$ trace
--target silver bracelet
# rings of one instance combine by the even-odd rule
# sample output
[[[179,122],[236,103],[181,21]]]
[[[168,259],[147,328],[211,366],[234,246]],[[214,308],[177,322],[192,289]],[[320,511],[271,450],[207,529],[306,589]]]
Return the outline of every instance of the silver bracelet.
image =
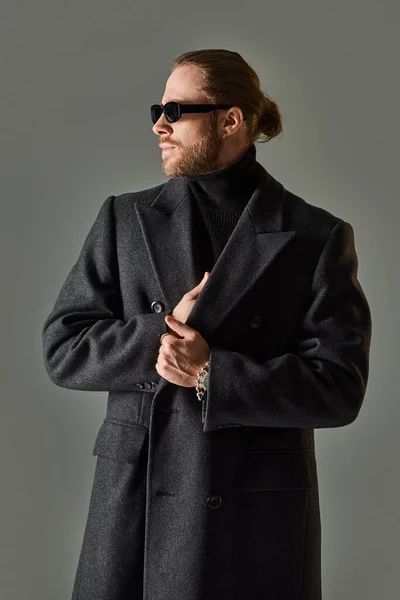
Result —
[[[209,369],[209,361],[207,361],[207,362],[200,370],[197,375],[196,382],[196,390],[197,398],[200,402],[202,400],[206,392],[206,391],[204,387],[204,378],[207,373],[208,373]]]

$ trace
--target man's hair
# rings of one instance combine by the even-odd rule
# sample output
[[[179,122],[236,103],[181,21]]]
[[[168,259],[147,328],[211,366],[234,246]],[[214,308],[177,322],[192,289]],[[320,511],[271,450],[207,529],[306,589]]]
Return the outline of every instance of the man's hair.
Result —
[[[223,49],[202,49],[183,53],[173,60],[171,67],[171,72],[180,66],[193,65],[199,68],[201,85],[200,91],[204,93],[210,103],[228,103],[241,108],[247,119],[244,123],[247,127],[249,143],[259,142],[264,143],[281,134],[282,130],[281,114],[277,104],[260,87],[260,80],[256,72],[242,57],[239,53]],[[210,115],[217,115],[213,111]]]

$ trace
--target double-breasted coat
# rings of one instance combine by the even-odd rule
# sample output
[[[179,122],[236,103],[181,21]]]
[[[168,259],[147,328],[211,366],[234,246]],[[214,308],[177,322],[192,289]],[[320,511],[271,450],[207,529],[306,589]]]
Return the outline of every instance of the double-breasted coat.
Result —
[[[167,382],[155,369],[162,333],[167,331],[165,316],[202,278],[193,243],[194,201],[185,177],[173,178],[153,188],[105,198],[44,325],[42,331],[45,368],[54,384],[70,389],[108,391],[106,415],[92,447],[97,458],[89,509],[73,591],[73,600],[321,600],[321,527],[313,429],[339,427],[353,423],[360,410],[367,386],[371,323],[370,309],[357,277],[357,258],[352,225],[289,191],[258,163],[259,182],[232,234],[214,266],[186,322],[203,336],[211,348],[208,393],[200,402],[194,389]]]

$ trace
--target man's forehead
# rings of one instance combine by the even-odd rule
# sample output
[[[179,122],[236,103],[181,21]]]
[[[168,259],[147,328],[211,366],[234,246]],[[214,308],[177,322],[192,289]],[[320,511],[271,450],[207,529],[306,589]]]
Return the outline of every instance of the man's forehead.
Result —
[[[166,88],[162,100],[164,104],[173,101],[183,103],[188,103],[195,102],[194,97],[195,99],[195,93],[191,92],[190,90],[186,91],[181,89],[173,89],[172,86],[170,90]]]
[[[163,97],[159,103],[163,105],[169,102],[173,101],[181,103],[200,103],[203,101],[198,99],[203,97],[198,88],[198,84],[197,79],[198,75],[192,66],[185,66],[174,70],[169,77],[166,83]]]
[[[163,104],[165,104],[172,101],[182,103],[188,103],[192,102],[190,98],[185,98],[182,96],[175,96],[169,95],[171,96],[164,96],[163,100],[165,101],[160,103]]]
[[[176,92],[170,91],[166,92],[160,102],[160,104],[164,105],[168,102],[172,102],[172,101],[185,104],[193,104],[207,102],[203,95],[200,91],[194,90],[193,92],[189,92],[186,94],[182,92]]]

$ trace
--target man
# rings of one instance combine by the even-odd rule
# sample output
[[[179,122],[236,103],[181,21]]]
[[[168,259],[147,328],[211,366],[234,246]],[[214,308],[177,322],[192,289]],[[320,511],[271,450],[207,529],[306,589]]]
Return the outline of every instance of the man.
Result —
[[[51,381],[69,389],[108,391],[107,412],[93,447],[97,460],[88,517],[73,592],[73,600],[321,600],[321,534],[314,429],[345,426],[356,420],[367,386],[371,323],[369,306],[358,280],[352,225],[290,192],[255,160],[255,141],[262,135],[271,140],[282,130],[278,106],[260,90],[257,76],[239,54],[223,50],[202,50],[187,53],[176,59],[160,105],[152,105],[153,130],[162,149],[163,172],[170,177],[166,183],[141,191],[106,198],[43,328],[44,359]]]

